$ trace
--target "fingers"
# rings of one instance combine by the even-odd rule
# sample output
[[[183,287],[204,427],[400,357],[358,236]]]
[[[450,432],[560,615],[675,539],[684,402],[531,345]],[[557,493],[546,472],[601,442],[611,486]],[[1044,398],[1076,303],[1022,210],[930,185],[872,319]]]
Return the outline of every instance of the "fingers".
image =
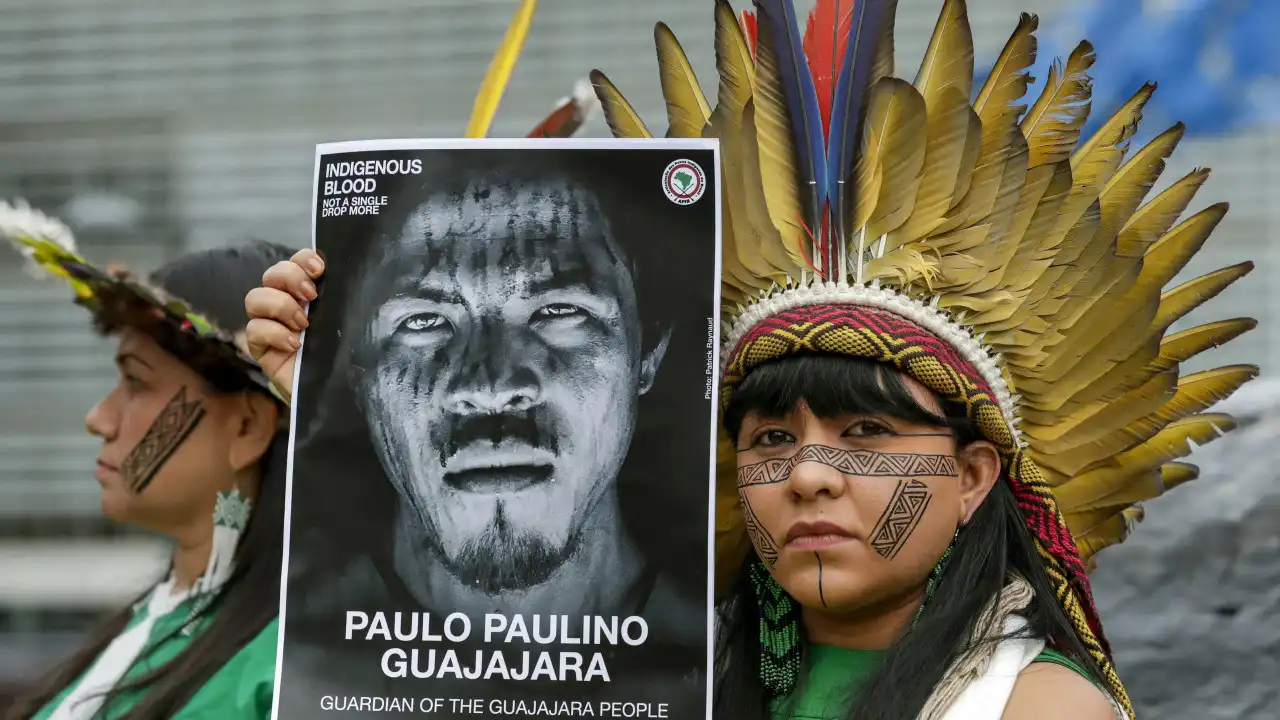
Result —
[[[307,327],[309,323],[300,303],[297,298],[282,290],[271,287],[259,287],[251,290],[245,298],[245,309],[250,318],[277,323],[298,333]]]
[[[263,286],[283,291],[295,297],[301,303],[311,302],[319,295],[313,279],[318,278],[323,274],[323,264],[316,252],[312,250],[301,250],[289,261],[282,261],[272,266],[263,274]]]
[[[246,340],[250,350],[250,354],[259,361],[268,350],[275,349],[287,353],[296,352],[301,346],[299,333],[278,322],[261,318],[250,320],[246,328]]]
[[[324,262],[317,251],[308,248],[300,250],[291,258],[291,262],[303,268],[310,277],[318,279],[324,273]]]

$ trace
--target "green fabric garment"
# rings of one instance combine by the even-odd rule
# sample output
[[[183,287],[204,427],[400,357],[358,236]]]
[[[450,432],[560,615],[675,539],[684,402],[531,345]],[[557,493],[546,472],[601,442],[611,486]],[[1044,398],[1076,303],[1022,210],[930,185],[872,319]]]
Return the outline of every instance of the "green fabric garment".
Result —
[[[171,717],[177,720],[256,720],[269,718],[273,699],[277,649],[278,621],[273,619],[262,631],[236,654],[199,689],[185,706]],[[126,683],[172,659],[188,646],[196,634],[185,636],[180,633],[160,644],[146,659],[134,664],[122,679]],[[188,600],[157,621],[151,633],[149,643],[153,645],[179,627],[188,616],[194,601]],[[97,717],[106,720],[118,719],[141,699],[143,692],[131,692],[124,695]],[[74,684],[64,689],[56,698],[38,712],[31,720],[43,720],[51,715],[60,703],[75,688]],[[144,620],[147,610],[145,603],[140,603],[129,623],[129,628]],[[207,619],[196,632],[203,631]]]
[[[883,656],[885,651],[875,650],[861,650],[813,644],[809,649],[807,676],[796,695],[791,698],[775,700],[770,707],[773,720],[838,720],[847,714],[850,701]],[[1058,651],[1046,648],[1032,662],[1049,662],[1064,666],[1088,678],[1084,670]]]
[[[808,649],[806,674],[796,694],[789,698],[775,700],[771,705],[771,713],[774,720],[825,720],[843,717],[847,713],[850,700],[877,665],[884,654],[884,650],[861,650],[823,645],[811,645]]]

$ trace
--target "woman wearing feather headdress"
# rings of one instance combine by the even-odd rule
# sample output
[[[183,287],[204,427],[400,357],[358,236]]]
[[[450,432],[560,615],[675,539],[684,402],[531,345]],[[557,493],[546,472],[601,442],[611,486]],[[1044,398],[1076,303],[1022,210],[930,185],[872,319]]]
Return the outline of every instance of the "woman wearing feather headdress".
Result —
[[[172,539],[172,560],[164,578],[107,621],[71,657],[45,677],[5,715],[16,720],[87,720],[91,718],[269,718],[274,686],[288,428],[286,408],[272,396],[269,382],[243,345],[247,319],[241,298],[271,264],[290,256],[290,249],[266,242],[189,254],[170,262],[142,281],[122,269],[100,270],[78,255],[67,227],[24,206],[0,203],[0,230],[45,272],[68,281],[100,332],[117,337],[118,384],[87,413],[86,429],[101,440],[96,472],[104,513],[111,519]]]
[[[737,18],[726,0],[717,0],[715,45],[720,84],[715,106],[708,103],[671,31],[659,23],[656,37],[671,137],[719,137],[723,166],[721,446],[717,524],[717,718],[1105,718],[1133,716],[1096,613],[1086,572],[1100,549],[1120,541],[1142,514],[1140,503],[1196,476],[1195,467],[1174,461],[1234,426],[1230,416],[1203,412],[1257,374],[1254,366],[1233,366],[1180,377],[1178,364],[1255,326],[1250,318],[1214,322],[1166,336],[1171,324],[1251,270],[1246,262],[1163,291],[1224,216],[1222,203],[1178,221],[1207,174],[1195,170],[1143,203],[1184,129],[1177,123],[1140,149],[1128,143],[1154,85],[1144,86],[1090,138],[1079,137],[1089,110],[1091,48],[1086,41],[1054,68],[1040,97],[1021,105],[1035,53],[1035,17],[1023,14],[984,87],[974,89],[972,40],[964,0],[946,0],[914,81],[893,76],[893,0],[819,0],[802,37],[790,0],[755,0],[756,13]],[[601,72],[592,78],[616,137],[651,137],[641,118]]]

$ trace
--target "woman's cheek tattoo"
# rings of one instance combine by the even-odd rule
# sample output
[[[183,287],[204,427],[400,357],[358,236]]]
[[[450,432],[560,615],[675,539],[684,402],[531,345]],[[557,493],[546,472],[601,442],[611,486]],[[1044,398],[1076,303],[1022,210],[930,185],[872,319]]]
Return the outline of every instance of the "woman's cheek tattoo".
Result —
[[[135,493],[140,493],[148,487],[163,466],[202,420],[206,412],[200,399],[187,401],[187,388],[183,385],[165,405],[139,442],[129,453],[121,465],[121,472],[127,486]]]
[[[887,559],[892,560],[906,543],[924,515],[932,495],[927,485],[916,479],[900,479],[894,493],[872,532],[870,542],[873,549]]]

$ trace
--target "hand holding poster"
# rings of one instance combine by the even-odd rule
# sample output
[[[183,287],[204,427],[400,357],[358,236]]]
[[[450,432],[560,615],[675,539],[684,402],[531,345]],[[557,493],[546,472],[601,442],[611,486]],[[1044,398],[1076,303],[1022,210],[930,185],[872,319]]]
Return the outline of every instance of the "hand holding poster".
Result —
[[[275,717],[577,717],[700,718],[709,716],[712,508],[719,254],[716,145],[707,141],[361,141],[317,148],[314,245],[327,261],[296,373],[280,661]]]

